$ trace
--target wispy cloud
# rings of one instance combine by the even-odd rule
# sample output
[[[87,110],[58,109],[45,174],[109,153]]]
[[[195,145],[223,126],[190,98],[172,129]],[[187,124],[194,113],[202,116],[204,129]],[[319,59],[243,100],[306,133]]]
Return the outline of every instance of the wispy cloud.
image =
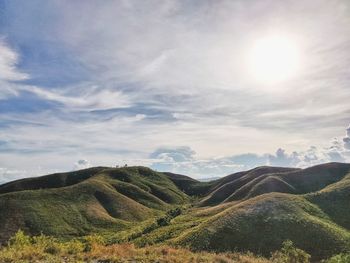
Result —
[[[350,34],[349,30],[350,4],[344,0],[329,1],[317,0],[299,2],[266,0],[258,1],[203,1],[195,4],[189,1],[153,0],[145,2],[121,1],[109,1],[101,4],[93,1],[4,1],[2,12],[7,15],[0,19],[0,141],[0,168],[20,170],[16,160],[20,160],[23,169],[37,171],[32,162],[46,170],[70,170],[76,160],[88,160],[93,165],[113,165],[124,162],[141,163],[199,175],[206,171],[215,175],[264,164],[301,166],[329,160],[347,160],[346,150],[350,147],[349,134],[342,139],[342,130],[349,122],[350,107],[348,102],[349,98]],[[286,82],[273,86],[257,83],[246,70],[245,57],[255,39],[272,32],[287,34],[295,40],[300,50],[302,66],[298,75]],[[334,143],[329,150],[328,140],[339,136],[338,146]]]
[[[17,52],[10,48],[3,38],[0,38],[0,70],[1,74],[0,76],[0,80],[4,81],[16,81],[23,80],[28,78],[28,75],[19,71],[16,66],[19,61],[19,56]]]

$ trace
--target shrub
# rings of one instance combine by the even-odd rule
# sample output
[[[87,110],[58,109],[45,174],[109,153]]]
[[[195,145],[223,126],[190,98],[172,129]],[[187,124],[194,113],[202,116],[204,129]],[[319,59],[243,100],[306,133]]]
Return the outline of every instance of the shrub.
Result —
[[[350,254],[338,254],[340,255],[336,255],[325,261],[325,263],[349,263],[350,261]]]
[[[182,212],[181,208],[177,207],[177,208],[169,210],[167,213],[167,215],[171,218],[175,218],[175,217],[180,215]]]
[[[162,218],[157,219],[157,225],[160,226],[165,226],[169,225],[170,221],[170,218],[166,217],[162,217]]]
[[[9,246],[20,248],[26,246],[30,245],[32,240],[31,241],[31,237],[26,235],[25,234],[22,230],[18,230],[14,236],[9,239]]]
[[[277,263],[309,263],[310,261],[310,255],[308,254],[304,251],[300,249],[294,247],[292,240],[288,240],[283,242],[282,247],[280,251],[277,251],[272,254],[271,261]]]
[[[95,246],[100,245],[105,245],[105,241],[103,237],[98,235],[92,235],[85,237],[85,239],[83,240],[84,246],[83,252],[88,252],[92,250]]]
[[[171,220],[181,214],[182,212],[181,208],[177,207],[177,208],[172,209],[168,211],[164,217],[158,218],[156,222],[158,226],[165,226],[169,225]]]
[[[42,249],[44,253],[52,254],[53,255],[58,254],[61,252],[62,248],[60,244],[55,238],[43,235],[42,233],[40,236],[34,236],[32,239],[32,241],[33,245],[34,245],[40,249]]]
[[[85,247],[85,245],[81,242],[77,240],[74,239],[70,241],[65,243],[64,244],[65,251],[70,255],[72,255],[80,253],[84,251]]]

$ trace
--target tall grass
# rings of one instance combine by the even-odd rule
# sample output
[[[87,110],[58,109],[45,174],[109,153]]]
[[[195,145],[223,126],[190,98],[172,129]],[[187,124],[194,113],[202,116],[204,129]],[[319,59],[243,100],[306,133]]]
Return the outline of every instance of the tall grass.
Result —
[[[14,262],[18,263],[35,262],[109,262],[167,262],[172,263],[200,262],[207,263],[211,262],[224,263],[266,263],[270,262],[279,263],[308,263],[310,256],[303,251],[294,247],[290,241],[286,242],[281,250],[274,253],[270,259],[263,258],[249,253],[223,253],[193,252],[185,248],[178,248],[162,245],[139,248],[130,243],[116,244],[106,245],[103,237],[96,235],[89,236],[79,239],[72,239],[68,241],[61,241],[53,237],[42,235],[33,237],[25,235],[23,231],[18,231],[8,242],[8,244],[0,248],[0,262],[7,263]],[[328,262],[339,262],[334,260]]]

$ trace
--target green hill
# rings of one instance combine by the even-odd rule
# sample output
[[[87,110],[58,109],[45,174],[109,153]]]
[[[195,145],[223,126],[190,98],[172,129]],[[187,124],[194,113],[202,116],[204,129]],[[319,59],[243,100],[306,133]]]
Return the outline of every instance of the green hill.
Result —
[[[94,167],[96,168],[91,168],[72,172],[68,173],[60,173],[54,174],[33,178],[27,178],[18,180],[1,185],[0,186],[0,194],[5,193],[17,191],[28,190],[46,189],[51,188],[56,188],[68,186],[76,184],[89,178],[104,169],[106,169],[102,167]]]
[[[287,194],[275,193],[263,195],[234,204],[228,207],[223,211],[216,214],[184,235],[179,237],[176,241],[177,244],[189,246],[197,250],[232,251],[237,249],[241,251],[248,250],[259,254],[268,255],[274,250],[279,249],[283,241],[288,239],[293,241],[297,246],[318,258],[323,258],[350,248],[350,232],[333,222],[330,217],[314,204],[307,201],[304,197]]]
[[[269,167],[260,167],[247,171],[237,173],[209,182],[201,182],[184,175],[156,172],[144,167],[130,167],[116,168],[98,167],[67,173],[59,173],[45,176],[14,181],[0,186],[0,241],[5,241],[20,228],[30,235],[44,234],[66,239],[96,233],[103,235],[111,243],[131,242],[139,246],[161,244],[190,247],[195,250],[224,251],[250,251],[267,256],[273,251],[279,250],[284,240],[292,240],[296,246],[311,254],[314,260],[328,257],[341,252],[350,250],[350,213],[348,208],[350,201],[350,164],[330,163],[304,169]]]
[[[330,185],[320,191],[306,195],[305,198],[319,207],[337,224],[350,230],[350,211],[349,207],[350,201],[350,173],[347,176],[338,182]]]
[[[73,236],[108,230],[115,230],[128,229],[136,221],[143,221],[153,217],[166,210],[171,206],[187,202],[188,197],[182,192],[164,175],[143,167],[118,168],[117,169],[103,168],[94,168],[71,173],[57,174],[41,177],[16,181],[0,186],[0,212],[0,223],[2,227],[0,233],[0,239],[5,240],[12,235],[20,228],[31,234],[37,234],[41,233],[58,236]]]
[[[201,182],[190,177],[183,175],[165,172],[164,174],[182,191],[188,195],[191,196],[204,196],[207,194],[209,194],[212,189],[215,185],[216,181],[208,182]]]
[[[227,202],[240,200],[250,198],[265,193],[276,192],[298,194],[304,194],[317,191],[344,178],[350,170],[350,165],[338,163],[330,163],[299,170],[278,170],[278,168],[263,170],[268,172],[259,172],[258,167],[256,172],[250,172],[239,178],[231,182],[227,183],[215,191],[202,201],[202,205],[214,204],[222,202]],[[217,198],[219,194],[222,198]]]
[[[228,199],[232,199],[231,196],[235,196],[235,193],[240,191],[240,189],[244,189],[245,186],[253,181],[258,182],[267,176],[265,175],[280,173],[288,172],[298,170],[293,168],[268,167],[258,167],[246,172],[242,172],[230,175],[218,180],[212,188],[212,192],[205,198],[201,202],[201,206],[213,205],[218,204]],[[234,199],[238,200],[242,198],[242,196],[238,196],[240,197]]]

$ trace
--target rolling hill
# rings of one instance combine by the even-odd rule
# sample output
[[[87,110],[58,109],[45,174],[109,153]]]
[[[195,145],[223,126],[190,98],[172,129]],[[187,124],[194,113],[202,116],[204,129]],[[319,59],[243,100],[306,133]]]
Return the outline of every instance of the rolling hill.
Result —
[[[223,251],[250,251],[260,254],[267,255],[281,247],[282,242],[288,239],[293,241],[295,245],[311,254],[314,259],[321,259],[350,249],[350,164],[338,163],[329,163],[304,169],[273,167],[260,167],[247,171],[237,173],[209,182],[201,182],[184,175],[156,172],[144,167],[128,167],[118,168],[98,167],[67,173],[59,173],[45,176],[14,181],[0,186],[0,240],[4,242],[20,228],[31,235],[43,234],[64,238],[97,233],[108,236],[111,243],[129,241],[141,246],[149,244],[163,244],[189,247],[194,250]]]
[[[182,192],[164,175],[143,167],[132,167],[119,169],[101,168],[95,168],[69,173],[55,174],[36,178],[19,180],[0,186],[0,223],[2,227],[0,234],[0,240],[6,240],[20,228],[32,234],[38,234],[43,233],[49,235],[69,236],[82,235],[93,232],[105,230],[111,230],[115,231],[128,228],[134,221],[142,221],[155,216],[168,209],[172,205],[182,204],[188,202],[188,197]]]

